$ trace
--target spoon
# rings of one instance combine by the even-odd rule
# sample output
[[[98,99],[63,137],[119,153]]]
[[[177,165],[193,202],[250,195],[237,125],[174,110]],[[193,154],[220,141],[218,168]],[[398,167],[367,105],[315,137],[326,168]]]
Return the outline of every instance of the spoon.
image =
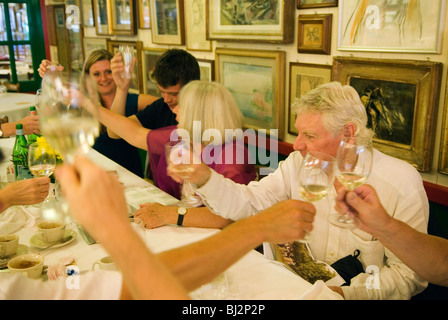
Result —
[[[41,252],[50,248],[56,245],[64,243],[70,241],[73,237],[73,235],[70,235],[65,237],[60,240],[53,243],[52,243],[46,247],[41,249],[39,252]]]

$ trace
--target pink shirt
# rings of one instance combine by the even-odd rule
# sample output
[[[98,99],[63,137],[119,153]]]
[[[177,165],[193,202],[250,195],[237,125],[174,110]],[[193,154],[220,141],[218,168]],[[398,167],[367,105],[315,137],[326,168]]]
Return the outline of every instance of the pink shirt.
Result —
[[[242,140],[237,140],[225,144],[216,146],[208,145],[203,149],[202,156],[202,161],[207,164],[210,168],[228,178],[238,183],[247,184],[256,178],[255,167],[247,148]],[[176,125],[153,130],[148,133],[147,139],[149,163],[154,184],[162,190],[179,199],[181,195],[180,189],[180,185],[167,175],[167,166],[164,145],[169,141],[171,133],[176,129]]]

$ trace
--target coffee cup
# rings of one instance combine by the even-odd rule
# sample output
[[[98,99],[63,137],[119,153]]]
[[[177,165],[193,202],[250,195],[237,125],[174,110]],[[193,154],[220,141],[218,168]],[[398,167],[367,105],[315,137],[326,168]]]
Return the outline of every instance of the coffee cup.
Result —
[[[37,279],[41,277],[43,269],[44,257],[38,254],[25,254],[12,258],[8,263],[8,267],[11,272],[21,272],[26,273],[29,278],[33,279]]]
[[[19,241],[19,235],[9,234],[7,235],[0,236],[0,257],[7,257],[15,255],[17,253]]]
[[[44,222],[40,222],[37,226],[39,232],[38,233],[38,239],[44,241],[48,243],[56,242],[62,240],[64,236],[65,232],[65,227],[66,227],[64,223],[62,223],[54,221],[42,221]]]
[[[106,256],[95,262],[92,267],[92,270],[95,270],[96,265],[97,266],[102,270],[117,270],[116,264],[110,256]]]

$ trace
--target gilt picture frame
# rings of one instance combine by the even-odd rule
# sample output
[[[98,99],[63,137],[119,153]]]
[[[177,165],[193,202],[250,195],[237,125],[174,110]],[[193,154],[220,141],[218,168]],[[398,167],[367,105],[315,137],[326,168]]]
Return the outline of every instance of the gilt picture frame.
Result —
[[[107,46],[108,50],[114,55],[118,52],[119,46],[123,45],[132,46],[134,47],[134,55],[136,59],[136,63],[133,70],[133,75],[130,87],[129,92],[134,93],[139,93],[143,92],[142,67],[141,69],[142,63],[142,47],[143,49],[142,41],[127,41],[107,40]]]
[[[338,50],[351,51],[394,52],[429,53],[440,53],[441,49],[445,16],[446,0],[437,0],[431,1],[431,5],[421,5],[420,1],[369,0],[367,7],[363,1],[353,0],[345,0],[339,4]]]
[[[151,26],[150,5],[149,0],[138,0],[138,6],[139,10],[138,11],[139,25],[139,29],[149,29],[152,27]]]
[[[107,0],[93,0],[92,5],[93,5],[93,9],[95,28],[97,35],[112,35],[112,26],[110,21],[112,21],[111,10],[111,2]]]
[[[442,68],[442,63],[416,60],[380,59],[375,59],[340,57],[334,57],[332,77],[336,81],[353,86],[357,91],[366,109],[368,117],[368,126],[375,132],[374,147],[383,152],[397,158],[407,161],[421,172],[427,172],[431,170],[435,133],[436,121],[440,91]]]
[[[443,121],[441,139],[440,144],[440,148],[438,168],[438,172],[442,173],[443,174],[448,175],[448,99],[448,92],[446,88],[445,93],[445,104],[443,114]]]
[[[152,95],[157,97],[161,97],[160,91],[158,90],[156,81],[152,77],[152,73],[159,58],[166,50],[162,48],[144,48],[143,51],[143,73],[142,71],[144,85],[143,92],[146,94]]]
[[[284,134],[284,87],[285,65],[285,51],[250,50],[223,48],[216,48],[215,53],[215,66],[216,80],[224,85],[233,95],[244,117],[244,127],[256,130],[265,129],[267,134],[282,139]]]
[[[328,54],[327,55],[331,54],[331,41],[332,19],[332,14],[321,14],[323,15],[314,14],[312,15],[299,15],[298,26],[298,52],[301,53]]]
[[[289,82],[289,93],[288,116],[288,134],[298,135],[298,132],[295,126],[296,116],[293,111],[292,106],[296,99],[300,98],[300,96],[322,84],[330,82],[331,80],[332,65],[323,65],[302,63],[290,62],[289,67],[289,73],[290,77]]]
[[[184,20],[184,0],[150,0],[151,23],[152,39],[153,43],[160,44],[183,45],[185,44]]]
[[[283,43],[284,44],[293,42],[294,25],[295,11],[296,13],[295,0],[276,0],[266,1],[260,6],[256,2],[248,0],[242,0],[236,6],[225,0],[207,0],[207,38],[211,40],[219,40],[249,42]]]
[[[215,79],[215,61],[206,59],[196,59],[198,62],[200,69],[200,80],[209,81],[214,81]]]
[[[136,32],[136,20],[135,18],[136,14],[134,0],[111,0],[112,4],[111,7],[112,27],[112,33],[118,35],[134,35]]]
[[[329,7],[337,7],[338,5],[338,0],[297,0],[297,8],[300,9],[318,8]]]

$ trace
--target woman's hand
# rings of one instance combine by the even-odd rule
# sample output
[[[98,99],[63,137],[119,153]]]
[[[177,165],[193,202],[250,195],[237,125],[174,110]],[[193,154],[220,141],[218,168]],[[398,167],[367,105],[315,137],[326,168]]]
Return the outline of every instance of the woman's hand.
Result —
[[[169,223],[176,223],[177,215],[177,207],[166,206],[156,203],[147,203],[140,206],[140,209],[137,210],[134,215],[134,219],[143,221],[144,227],[150,229],[159,227],[165,225]]]
[[[126,70],[123,62],[121,54],[119,52],[111,59],[111,63],[110,65],[112,72],[113,78],[118,88],[127,92],[130,86],[131,82],[131,78],[122,77]],[[136,61],[135,56],[134,58],[130,65],[130,70],[133,70]]]

